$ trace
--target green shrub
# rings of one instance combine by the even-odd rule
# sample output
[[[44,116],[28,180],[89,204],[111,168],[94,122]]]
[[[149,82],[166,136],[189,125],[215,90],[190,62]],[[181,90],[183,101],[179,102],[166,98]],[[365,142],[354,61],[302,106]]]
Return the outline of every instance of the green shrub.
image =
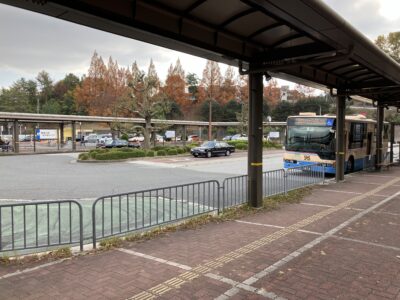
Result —
[[[130,157],[132,157],[132,153],[127,152],[115,151],[111,151],[107,153],[100,153],[96,155],[96,159],[99,160],[111,160],[126,159]]]
[[[172,149],[168,149],[167,152],[168,155],[177,155],[177,149],[170,148]]]
[[[191,151],[191,147],[187,146],[183,146],[185,147],[183,148],[185,152],[190,152]]]
[[[157,151],[162,150],[166,147],[162,146],[156,146],[151,149],[155,151]]]
[[[278,143],[270,141],[263,141],[263,147],[266,148],[270,148],[281,149],[282,147],[282,145]]]
[[[118,149],[119,148],[115,149],[116,151],[127,152],[132,152],[136,149],[133,149],[128,147],[125,147]]]
[[[123,134],[120,138],[121,140],[125,140],[128,141],[129,137],[127,134]]]
[[[181,147],[177,148],[176,150],[178,154],[182,154],[186,152],[184,148],[179,148]]]
[[[151,150],[147,151],[146,156],[149,157],[154,157],[155,156],[155,152],[156,151]]]
[[[78,158],[80,159],[78,160],[88,160],[89,158],[89,154],[87,153],[80,153]]]
[[[135,149],[136,156],[134,157],[144,157],[146,156],[146,152],[143,150]]]
[[[191,143],[186,146],[189,147],[191,149],[195,147],[197,147],[201,144],[197,143]]]
[[[238,143],[234,146],[238,149],[241,150],[246,150],[248,147],[247,143]]]
[[[165,156],[166,155],[166,151],[164,150],[160,150],[158,151],[157,152],[157,156]]]

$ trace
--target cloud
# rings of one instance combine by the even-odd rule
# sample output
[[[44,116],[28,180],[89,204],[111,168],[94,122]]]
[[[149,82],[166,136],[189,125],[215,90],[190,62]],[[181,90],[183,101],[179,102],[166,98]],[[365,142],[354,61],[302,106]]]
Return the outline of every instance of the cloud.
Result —
[[[373,40],[379,35],[400,30],[400,23],[399,6],[400,2],[397,0],[350,0],[352,1],[344,0],[323,0],[340,15],[347,20],[350,24],[368,37]],[[393,18],[393,14],[397,15],[397,18]],[[391,9],[393,10],[390,10],[390,4],[392,4]]]
[[[13,81],[23,76],[34,78],[39,71],[46,70],[56,79],[61,79],[63,75],[70,72],[80,75],[84,74],[88,69],[91,57],[95,49],[107,62],[109,55],[117,60],[120,66],[129,66],[136,60],[140,68],[146,70],[152,58],[161,78],[164,78],[170,64],[175,62],[179,57],[189,71],[200,73],[205,64],[205,60],[181,53],[138,41],[122,37],[94,29],[5,5],[0,4],[0,34],[1,38],[0,49],[0,86],[8,86],[11,82],[4,76],[15,74],[22,74],[13,79]]]

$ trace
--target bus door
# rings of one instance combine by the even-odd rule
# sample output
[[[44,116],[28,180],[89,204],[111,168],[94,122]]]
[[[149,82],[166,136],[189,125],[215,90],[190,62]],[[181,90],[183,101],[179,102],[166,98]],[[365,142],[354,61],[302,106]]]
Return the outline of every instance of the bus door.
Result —
[[[371,155],[372,138],[372,132],[368,132],[367,137],[367,144],[366,155],[369,156]]]

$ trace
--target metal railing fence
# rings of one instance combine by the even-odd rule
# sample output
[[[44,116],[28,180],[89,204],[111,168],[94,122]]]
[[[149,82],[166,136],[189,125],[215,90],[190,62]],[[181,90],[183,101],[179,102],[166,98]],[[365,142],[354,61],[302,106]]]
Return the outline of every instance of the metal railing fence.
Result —
[[[220,212],[227,208],[245,203],[247,199],[248,185],[248,175],[225,178],[221,186],[218,181],[213,180],[111,195],[101,197],[95,200],[92,205],[85,202],[84,205],[72,200],[58,201],[32,202],[0,205],[0,252],[19,250],[34,249],[64,245],[80,244],[82,250],[84,241],[92,241],[94,249],[98,240],[177,221],[205,213]],[[263,197],[280,194],[309,185],[316,184],[324,181],[324,166],[319,164],[263,172]]]
[[[32,202],[0,205],[0,252],[31,249],[35,249],[74,244],[79,243],[81,251],[83,250],[83,217],[81,204],[76,201],[70,200],[64,200],[60,201]]]
[[[289,191],[308,186],[324,182],[325,178],[325,168],[324,164],[315,164],[311,165],[306,166],[289,168],[285,170],[285,178],[284,183],[285,193]]]
[[[183,219],[201,214],[219,211],[219,190],[220,186],[218,181],[213,180],[202,182],[152,189],[128,193],[111,195],[99,198],[93,203],[92,210],[92,219],[93,247],[96,248],[96,240],[134,231]]]
[[[314,163],[306,166],[302,166],[285,169],[281,169],[263,172],[263,197],[267,197],[279,194],[285,193],[291,190],[319,183],[325,181],[325,168],[323,164]],[[222,207],[223,209],[245,203],[247,202],[248,180],[248,175],[242,175],[240,176],[235,176],[224,179],[222,186],[223,194],[222,200],[223,202]]]

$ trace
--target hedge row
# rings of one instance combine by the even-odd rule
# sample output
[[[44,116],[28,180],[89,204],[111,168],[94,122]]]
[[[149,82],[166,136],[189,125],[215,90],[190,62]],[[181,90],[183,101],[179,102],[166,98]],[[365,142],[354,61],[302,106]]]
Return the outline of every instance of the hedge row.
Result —
[[[243,150],[249,149],[248,148],[248,141],[239,140],[235,140],[233,141],[227,141],[227,143],[231,145],[236,147],[236,149]],[[268,141],[263,141],[263,148],[269,148],[282,149],[282,145],[274,142]]]
[[[157,150],[154,149],[146,151],[142,149],[136,149],[130,148],[124,147],[126,148],[103,149],[99,149],[91,150],[87,153],[82,153],[78,156],[80,160],[115,160],[132,158],[141,157],[151,157],[158,156],[173,155],[182,154],[190,151],[190,147],[158,147]]]

